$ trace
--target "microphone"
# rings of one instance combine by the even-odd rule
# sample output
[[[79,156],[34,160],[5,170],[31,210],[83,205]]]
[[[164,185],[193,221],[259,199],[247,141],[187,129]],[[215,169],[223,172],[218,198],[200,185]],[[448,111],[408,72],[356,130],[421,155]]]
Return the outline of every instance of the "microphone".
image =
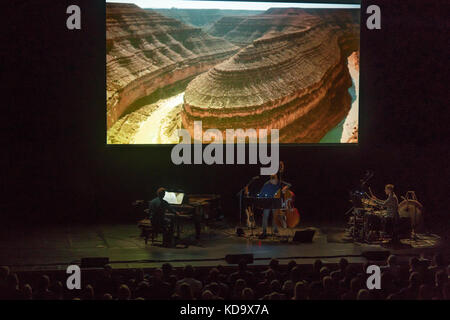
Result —
[[[259,176],[255,176],[251,179],[254,180],[258,179],[261,177]]]

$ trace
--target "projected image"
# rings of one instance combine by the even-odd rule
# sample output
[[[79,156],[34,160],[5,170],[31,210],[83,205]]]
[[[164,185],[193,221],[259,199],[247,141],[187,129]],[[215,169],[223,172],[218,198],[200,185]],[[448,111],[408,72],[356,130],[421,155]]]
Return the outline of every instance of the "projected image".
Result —
[[[201,121],[201,130],[217,129],[225,135],[225,129],[279,130],[279,142],[286,144],[319,143],[358,143],[359,48],[360,36],[359,6],[351,5],[236,2],[184,1],[140,1],[136,3],[106,3],[106,46],[107,92],[106,111],[108,144],[179,144],[178,129],[187,129],[193,138],[194,122]]]

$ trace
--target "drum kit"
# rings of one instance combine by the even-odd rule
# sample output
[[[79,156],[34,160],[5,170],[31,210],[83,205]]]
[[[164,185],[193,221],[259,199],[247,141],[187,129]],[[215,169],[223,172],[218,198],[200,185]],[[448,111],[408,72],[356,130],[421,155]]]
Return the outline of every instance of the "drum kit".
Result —
[[[348,223],[349,227],[349,232],[354,241],[361,242],[366,242],[370,243],[382,240],[391,236],[394,226],[393,218],[388,216],[387,211],[382,208],[364,192],[351,192],[351,200],[354,204],[353,211]],[[398,205],[399,220],[396,225],[397,231],[400,238],[408,238],[415,239],[417,231],[423,230],[423,206],[417,199],[414,191],[408,191],[403,199]]]

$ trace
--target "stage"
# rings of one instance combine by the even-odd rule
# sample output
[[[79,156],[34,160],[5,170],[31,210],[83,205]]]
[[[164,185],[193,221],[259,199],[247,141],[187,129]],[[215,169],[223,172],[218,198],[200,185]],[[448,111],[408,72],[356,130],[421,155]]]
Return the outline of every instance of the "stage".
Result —
[[[261,229],[254,230],[255,237],[251,237],[251,231],[245,228],[245,237],[238,237],[235,233],[235,227],[222,221],[203,226],[200,240],[195,240],[193,226],[185,224],[181,237],[182,243],[175,248],[163,248],[161,235],[152,245],[151,241],[146,245],[136,224],[110,224],[67,226],[41,226],[34,228],[9,228],[1,233],[0,244],[1,252],[0,265],[8,265],[15,271],[36,270],[63,270],[70,264],[79,263],[82,257],[109,257],[112,268],[143,268],[160,266],[164,262],[169,262],[176,266],[183,266],[189,264],[196,266],[226,265],[224,257],[229,254],[253,253],[255,259],[254,264],[267,264],[271,258],[278,258],[282,264],[294,259],[299,264],[311,263],[320,258],[325,263],[335,263],[342,257],[346,257],[350,262],[359,263],[368,261],[361,255],[368,251],[389,251],[404,259],[422,254],[431,255],[438,250],[445,250],[444,243],[439,236],[432,234],[420,234],[418,241],[402,240],[402,245],[396,248],[386,247],[380,244],[354,243],[345,236],[344,227],[303,225],[299,228],[291,230],[282,230],[279,234],[292,237],[295,231],[311,227],[316,232],[311,243],[295,243],[283,241],[283,238],[270,237],[260,241],[256,236]]]

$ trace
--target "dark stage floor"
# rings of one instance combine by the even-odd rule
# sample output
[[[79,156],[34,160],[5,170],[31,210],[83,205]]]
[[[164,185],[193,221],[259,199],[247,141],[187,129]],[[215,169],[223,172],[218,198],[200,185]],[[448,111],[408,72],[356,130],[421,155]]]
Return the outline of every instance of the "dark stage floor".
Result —
[[[403,244],[400,248],[385,248],[379,244],[367,244],[348,242],[344,236],[344,229],[326,226],[304,226],[300,228],[313,227],[316,231],[312,243],[295,244],[282,242],[278,239],[270,238],[262,241],[248,236],[239,238],[234,233],[234,228],[223,223],[219,223],[203,228],[200,241],[194,239],[192,227],[188,225],[183,228],[182,238],[186,246],[181,245],[176,248],[165,248],[161,246],[161,236],[153,245],[149,242],[146,246],[135,223],[129,224],[52,227],[38,227],[22,229],[11,228],[1,233],[0,240],[0,265],[9,265],[15,270],[65,269],[70,262],[78,262],[83,257],[109,257],[113,268],[128,268],[160,266],[162,262],[169,261],[175,266],[190,264],[195,266],[225,264],[224,257],[229,254],[254,253],[255,264],[267,264],[270,258],[295,260],[299,263],[310,263],[319,257],[326,263],[335,263],[343,256],[347,256],[350,262],[366,262],[365,258],[360,255],[366,250],[389,250],[407,258],[412,255],[419,255],[423,252],[431,253],[444,245],[438,235],[419,235],[419,241],[402,240]],[[295,230],[283,230],[283,235],[293,235]],[[254,230],[257,235],[261,230]]]

